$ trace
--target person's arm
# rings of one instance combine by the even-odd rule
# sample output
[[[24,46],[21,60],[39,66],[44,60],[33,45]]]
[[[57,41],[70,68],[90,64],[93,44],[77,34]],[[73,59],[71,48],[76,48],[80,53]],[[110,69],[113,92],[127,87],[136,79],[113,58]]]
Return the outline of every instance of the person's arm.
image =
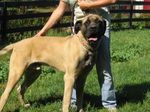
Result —
[[[45,36],[48,30],[52,28],[58,21],[63,15],[65,12],[68,6],[68,3],[66,3],[61,0],[60,1],[58,7],[56,8],[52,14],[47,22],[44,26],[34,37],[43,36]]]
[[[93,8],[106,7],[115,3],[117,1],[115,0],[100,0],[94,1],[89,3],[83,0],[79,0],[78,3],[79,7],[83,10],[84,10],[88,9]]]

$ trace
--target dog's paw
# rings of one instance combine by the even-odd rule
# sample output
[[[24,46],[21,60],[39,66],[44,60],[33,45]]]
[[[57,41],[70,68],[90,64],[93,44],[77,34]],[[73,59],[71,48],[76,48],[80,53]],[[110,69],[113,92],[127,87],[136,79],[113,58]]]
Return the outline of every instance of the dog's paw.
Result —
[[[23,107],[28,108],[26,107],[30,107],[30,104],[24,104]]]
[[[77,112],[83,112],[83,109],[79,109],[81,110],[77,110]]]
[[[59,111],[64,111],[61,109],[63,108],[59,109]]]

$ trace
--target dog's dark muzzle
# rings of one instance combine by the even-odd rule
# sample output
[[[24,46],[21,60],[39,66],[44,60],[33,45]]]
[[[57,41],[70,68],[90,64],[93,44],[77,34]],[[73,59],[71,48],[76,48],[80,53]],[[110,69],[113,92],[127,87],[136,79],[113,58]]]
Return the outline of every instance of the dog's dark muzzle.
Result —
[[[97,33],[98,29],[97,25],[96,24],[92,24],[90,27],[91,33]]]
[[[94,43],[98,41],[99,40],[98,36],[99,38],[98,31],[98,26],[95,24],[93,24],[89,26],[87,34],[87,38],[88,42],[90,42]]]

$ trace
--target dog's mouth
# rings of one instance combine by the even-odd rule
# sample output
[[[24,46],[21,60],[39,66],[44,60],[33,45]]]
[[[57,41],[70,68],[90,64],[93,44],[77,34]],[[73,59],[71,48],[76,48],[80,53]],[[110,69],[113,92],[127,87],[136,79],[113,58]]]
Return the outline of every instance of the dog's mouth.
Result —
[[[99,43],[99,38],[97,37],[91,37],[89,39],[88,37],[88,42],[91,46],[95,47],[93,46],[97,46],[98,41]]]
[[[95,34],[91,34],[88,39],[88,42],[95,43],[99,40],[97,35]]]
[[[89,40],[87,41],[91,41],[90,42],[92,41],[95,42],[99,39],[95,37],[91,37],[87,39]]]

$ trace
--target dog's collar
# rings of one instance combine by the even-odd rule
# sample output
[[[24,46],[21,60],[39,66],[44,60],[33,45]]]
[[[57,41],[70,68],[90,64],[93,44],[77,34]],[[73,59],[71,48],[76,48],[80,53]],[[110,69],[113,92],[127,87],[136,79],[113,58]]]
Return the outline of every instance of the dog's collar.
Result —
[[[99,49],[98,48],[94,50],[91,48],[91,46],[86,45],[79,36],[77,36],[80,42],[83,46],[84,47],[89,51],[94,52],[95,52]]]
[[[82,40],[78,35],[78,38],[81,44],[88,50],[89,50],[89,48]]]

